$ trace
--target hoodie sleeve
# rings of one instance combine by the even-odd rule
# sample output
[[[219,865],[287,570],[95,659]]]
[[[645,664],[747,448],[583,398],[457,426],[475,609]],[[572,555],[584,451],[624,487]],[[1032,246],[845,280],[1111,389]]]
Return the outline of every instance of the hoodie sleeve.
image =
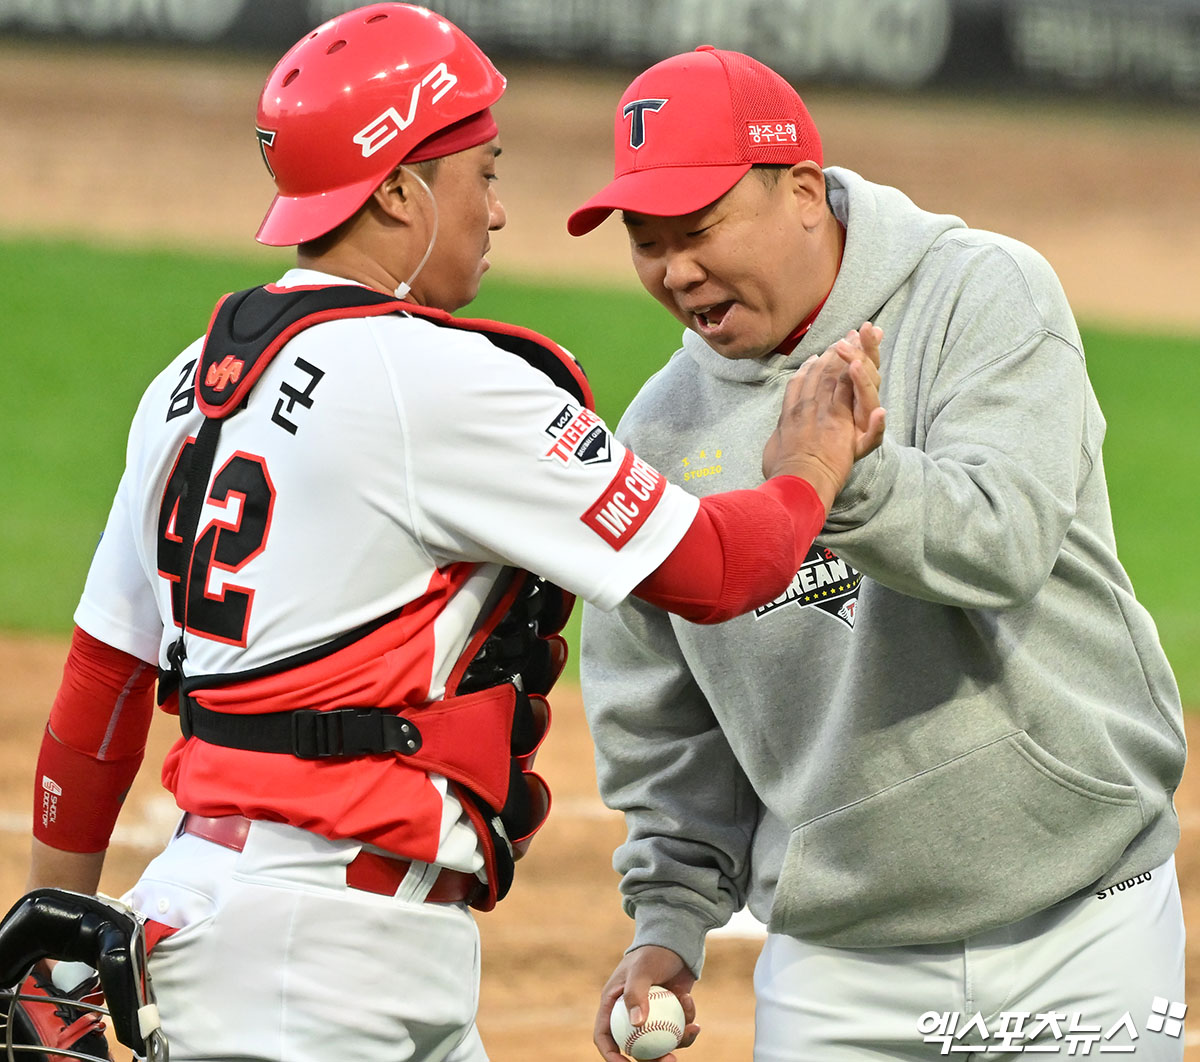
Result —
[[[907,313],[885,324],[884,404],[890,409],[888,435],[880,449],[859,463],[837,499],[819,540],[867,575],[897,591],[931,601],[971,608],[1007,608],[1027,603],[1048,579],[1075,513],[1080,486],[1096,465],[1104,426],[1087,378],[1079,336],[1057,279],[1042,258],[1021,245],[995,244],[967,255],[956,251],[957,275],[934,262],[928,285],[943,287],[939,297],[906,302]]]
[[[626,913],[636,920],[633,947],[654,944],[676,951],[698,977],[702,966],[706,931],[724,924],[744,902],[749,875],[750,842],[758,816],[758,803],[703,695],[691,677],[667,613],[630,597],[610,613],[585,604],[582,625],[581,682],[586,713],[594,742],[598,782],[605,804],[624,813],[628,839],[614,853]]]

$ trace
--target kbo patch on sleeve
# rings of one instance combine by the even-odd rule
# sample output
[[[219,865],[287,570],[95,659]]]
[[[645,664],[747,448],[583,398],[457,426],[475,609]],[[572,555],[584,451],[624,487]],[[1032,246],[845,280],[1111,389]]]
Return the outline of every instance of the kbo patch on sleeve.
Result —
[[[598,534],[616,550],[620,550],[640,529],[663,495],[665,488],[665,478],[631,451],[626,451],[620,469],[600,498],[581,516],[581,520]]]
[[[586,466],[610,462],[612,455],[612,447],[607,429],[598,415],[593,411],[568,402],[544,431],[554,439],[554,443],[542,456],[541,460],[555,460],[567,466],[573,458]]]

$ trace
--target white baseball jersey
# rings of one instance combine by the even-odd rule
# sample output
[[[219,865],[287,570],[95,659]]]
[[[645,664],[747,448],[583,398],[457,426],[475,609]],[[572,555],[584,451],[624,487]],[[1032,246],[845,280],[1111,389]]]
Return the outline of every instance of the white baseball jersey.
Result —
[[[252,696],[258,711],[297,707],[418,705],[442,696],[449,673],[509,565],[534,571],[602,608],[611,608],[657,567],[687,531],[699,503],[621,446],[598,416],[521,359],[495,346],[484,334],[422,318],[393,315],[325,321],[301,331],[272,359],[242,409],[224,421],[196,537],[197,555],[209,559],[203,599],[188,600],[186,677],[217,675],[225,697]],[[75,618],[93,637],[162,666],[178,632],[184,552],[175,524],[181,480],[177,460],[202,423],[193,383],[203,341],[197,340],[154,380],[139,405],[130,433],[125,470]],[[313,764],[192,742],[173,750],[163,774],[183,807],[202,813],[278,817],[331,835],[363,838],[410,856],[470,870],[479,867],[473,837],[461,836],[457,804],[436,776],[421,794],[407,793],[416,821],[393,829],[399,794],[389,787],[390,757]],[[348,283],[320,273],[291,269],[278,284],[282,288]]]

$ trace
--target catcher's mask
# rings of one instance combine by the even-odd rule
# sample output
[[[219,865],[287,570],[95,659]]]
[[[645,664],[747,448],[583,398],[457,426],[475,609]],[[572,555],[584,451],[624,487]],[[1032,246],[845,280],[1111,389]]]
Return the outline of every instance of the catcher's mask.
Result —
[[[261,243],[276,246],[299,244],[322,236],[353,215],[398,165],[448,155],[487,142],[497,133],[489,109],[502,95],[507,81],[474,42],[447,19],[424,8],[401,3],[377,3],[339,15],[310,32],[281,58],[266,81],[257,110],[257,131],[262,154],[278,192],[255,237]]]
[[[103,1031],[106,1017],[117,1039],[149,1062],[168,1062],[168,1053],[146,967],[146,953],[141,920],[119,901],[50,888],[34,890],[16,902],[0,924],[0,1041],[6,1062],[48,1062],[56,1058],[110,1059]],[[46,960],[61,960],[52,972]]]

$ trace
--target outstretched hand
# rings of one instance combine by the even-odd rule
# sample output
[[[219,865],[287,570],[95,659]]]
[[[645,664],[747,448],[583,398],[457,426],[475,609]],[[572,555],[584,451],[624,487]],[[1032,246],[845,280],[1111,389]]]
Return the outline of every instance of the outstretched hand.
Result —
[[[880,405],[879,389],[881,384],[880,371],[880,345],[883,335],[882,330],[868,321],[861,328],[851,331],[831,347],[848,365],[854,387],[854,414],[858,437],[855,444],[855,461],[877,448],[882,441],[887,412]]]
[[[887,416],[879,403],[879,346],[883,332],[868,322],[829,347],[824,353],[805,362],[788,384],[779,421],[763,452],[763,477],[790,474],[806,479],[813,486],[828,512],[847,478],[854,462],[877,448],[882,441]]]

